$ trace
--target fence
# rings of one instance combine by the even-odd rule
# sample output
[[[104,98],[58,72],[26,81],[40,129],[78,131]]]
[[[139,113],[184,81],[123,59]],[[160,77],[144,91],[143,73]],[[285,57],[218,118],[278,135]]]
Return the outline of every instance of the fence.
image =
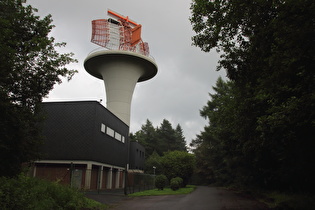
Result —
[[[155,175],[150,174],[132,173],[128,173],[126,184],[127,194],[129,194],[146,190],[154,189],[155,187]]]

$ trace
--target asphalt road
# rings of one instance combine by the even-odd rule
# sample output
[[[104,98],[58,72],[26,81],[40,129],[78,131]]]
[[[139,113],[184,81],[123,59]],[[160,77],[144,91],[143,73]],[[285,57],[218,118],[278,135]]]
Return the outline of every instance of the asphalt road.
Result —
[[[120,210],[164,210],[232,210],[264,210],[268,209],[265,205],[259,202],[247,197],[220,188],[212,187],[198,186],[196,190],[190,194],[186,195],[178,195],[156,196],[149,196],[129,198],[130,197],[122,197],[114,202],[110,203],[111,209]],[[99,197],[98,201],[102,202],[103,198],[103,203],[110,204],[106,200],[106,195],[103,197]]]

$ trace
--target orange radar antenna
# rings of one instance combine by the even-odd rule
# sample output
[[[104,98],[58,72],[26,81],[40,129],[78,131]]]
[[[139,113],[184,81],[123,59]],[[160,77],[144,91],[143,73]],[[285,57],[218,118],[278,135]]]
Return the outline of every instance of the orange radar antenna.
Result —
[[[101,19],[92,21],[92,35],[91,42],[106,48],[114,50],[121,50],[137,52],[147,56],[149,55],[149,48],[148,43],[142,41],[141,36],[141,30],[142,26],[129,18],[128,16],[124,16],[112,10],[108,10],[108,15],[116,20],[110,19]]]
[[[118,13],[113,11],[113,10],[108,9],[108,14],[109,16],[123,20],[124,20],[129,23],[130,23],[135,26],[136,26],[140,25],[138,24],[134,21],[129,19],[129,18],[127,15],[126,17]]]

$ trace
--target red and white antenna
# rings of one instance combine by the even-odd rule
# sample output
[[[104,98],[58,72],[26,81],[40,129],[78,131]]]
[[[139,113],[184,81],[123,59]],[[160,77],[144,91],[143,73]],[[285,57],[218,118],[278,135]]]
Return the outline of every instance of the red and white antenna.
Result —
[[[110,19],[100,19],[92,21],[92,35],[91,42],[103,47],[113,50],[120,50],[136,52],[144,55],[149,56],[149,48],[148,43],[142,41],[141,36],[141,25],[132,20],[128,16],[124,16],[118,13],[108,9],[108,15],[114,19],[108,18]]]

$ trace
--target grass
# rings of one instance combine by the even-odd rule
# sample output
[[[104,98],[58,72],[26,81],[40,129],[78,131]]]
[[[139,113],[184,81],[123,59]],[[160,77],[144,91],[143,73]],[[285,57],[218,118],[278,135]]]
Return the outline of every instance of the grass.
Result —
[[[104,210],[109,208],[109,206],[96,201],[91,199],[85,198],[84,199],[85,205],[83,209],[87,209],[100,210]]]
[[[160,190],[156,189],[148,190],[140,192],[132,193],[134,194],[131,194],[127,195],[131,197],[146,196],[150,196],[167,195],[175,195],[184,194],[188,194],[195,190],[196,187],[193,185],[188,185],[184,188],[181,188],[175,191],[174,191],[170,188],[164,188],[164,190]]]

